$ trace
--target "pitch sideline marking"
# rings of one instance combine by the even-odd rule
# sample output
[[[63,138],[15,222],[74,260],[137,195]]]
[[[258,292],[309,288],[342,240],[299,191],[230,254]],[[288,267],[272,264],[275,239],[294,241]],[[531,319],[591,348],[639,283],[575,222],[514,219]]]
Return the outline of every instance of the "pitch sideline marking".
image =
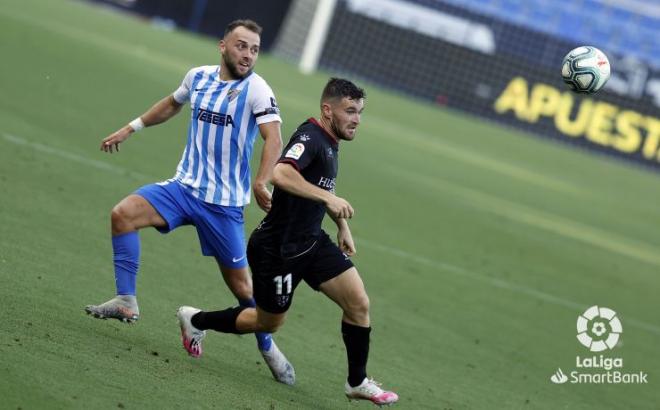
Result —
[[[372,122],[363,124],[364,128],[371,129],[397,143],[408,145],[413,144],[421,149],[426,151],[430,150],[441,155],[490,171],[537,186],[575,195],[582,195],[584,191],[574,185],[545,176],[541,175],[530,170],[513,165],[476,153],[471,152],[436,138],[430,138],[422,132],[405,128],[398,124],[384,117],[372,115]],[[300,111],[308,110],[309,105],[302,102],[310,99],[294,93],[289,90],[287,95],[278,96],[278,100],[294,107]],[[401,135],[405,135],[405,139],[401,139]]]
[[[469,188],[457,185],[436,176],[430,176],[406,169],[397,169],[396,173],[407,177],[417,183],[422,182],[432,188],[446,191],[461,197],[466,205],[481,211],[492,213],[520,223],[542,229],[575,240],[582,242],[654,265],[660,266],[660,252],[651,245],[600,229],[563,217],[539,210]]]
[[[539,174],[533,171],[501,161],[496,160],[488,156],[460,148],[438,138],[430,138],[425,134],[416,130],[407,129],[399,124],[379,116],[376,121],[363,125],[367,128],[372,127],[377,128],[380,135],[384,135],[397,142],[408,144],[413,143],[426,152],[431,151],[489,171],[493,171],[506,176],[531,184],[561,192],[581,195],[584,191],[572,184]],[[405,139],[400,138],[405,134]]]
[[[438,153],[469,164],[538,186],[576,195],[582,194],[583,190],[571,184],[545,176],[524,168],[515,166],[480,154],[471,152],[443,141],[435,139],[429,139],[423,132],[413,132],[384,117],[374,116],[374,122],[364,126],[368,128],[377,128],[380,133],[395,141],[400,142],[399,136],[404,134],[422,149],[428,148]],[[126,43],[95,33],[88,32],[77,28],[52,21],[46,21],[17,13],[5,12],[6,16],[49,30],[68,37],[80,42],[90,43],[116,52],[123,53],[161,67],[165,67],[177,73],[184,73],[190,65],[144,47]],[[293,105],[300,110],[306,110],[310,106],[301,102],[309,100],[309,97],[295,94],[290,96],[284,95],[278,96],[278,100],[285,101],[289,105]]]
[[[448,272],[456,275],[468,277],[490,285],[494,287],[520,293],[530,297],[568,308],[580,312],[590,305],[588,304],[582,304],[525,286],[517,284],[504,280],[485,276],[473,271],[468,270],[464,268],[411,253],[406,251],[356,237],[356,242],[368,248],[415,262],[443,272]],[[629,316],[625,316],[625,322],[635,327],[660,335],[660,326],[654,325],[634,318]]]
[[[5,133],[3,133],[3,137],[7,141],[17,145],[29,147],[38,152],[44,153],[59,157],[98,169],[114,173],[120,175],[129,176],[137,179],[150,180],[157,180],[157,178],[153,178],[143,174],[132,171],[97,160],[88,158],[60,149],[52,147],[39,143],[30,141],[20,137]]]
[[[366,247],[418,263],[438,270],[468,277],[498,288],[516,292],[561,306],[572,309],[581,310],[588,306],[527,287],[504,280],[488,277],[460,267],[401,250],[360,238],[355,238]],[[9,142],[34,149],[35,151],[63,158],[75,162],[102,170],[125,176],[134,175],[145,179],[156,180],[157,178],[129,171],[123,168],[111,165],[104,162],[86,158],[66,151],[29,141],[25,139],[5,133],[3,133],[4,139]],[[627,316],[625,321],[635,327],[660,335],[660,327]]]

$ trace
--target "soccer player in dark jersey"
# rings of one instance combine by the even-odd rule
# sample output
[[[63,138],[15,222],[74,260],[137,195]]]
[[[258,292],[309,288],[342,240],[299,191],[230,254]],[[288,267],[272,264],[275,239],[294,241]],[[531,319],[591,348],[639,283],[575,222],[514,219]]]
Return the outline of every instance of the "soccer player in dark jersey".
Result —
[[[367,377],[366,368],[368,356],[370,331],[369,300],[361,278],[349,257],[355,253],[355,247],[347,221],[355,213],[349,202],[335,195],[335,184],[338,168],[339,141],[350,141],[354,139],[364,105],[365,92],[348,80],[331,78],[325,87],[321,99],[321,115],[319,120],[311,118],[297,128],[274,169],[272,180],[274,187],[271,209],[250,237],[247,249],[247,256],[253,277],[256,308],[234,307],[221,311],[207,312],[188,306],[180,307],[177,314],[184,337],[184,348],[200,345],[207,329],[228,333],[275,332],[283,323],[297,285],[303,280],[314,289],[322,292],[340,306],[343,311],[341,328],[348,359],[348,377],[344,387],[348,399],[369,400],[378,405],[395,403],[398,399],[397,394],[381,389],[378,383]],[[325,213],[329,214],[338,227],[337,246],[321,228]]]

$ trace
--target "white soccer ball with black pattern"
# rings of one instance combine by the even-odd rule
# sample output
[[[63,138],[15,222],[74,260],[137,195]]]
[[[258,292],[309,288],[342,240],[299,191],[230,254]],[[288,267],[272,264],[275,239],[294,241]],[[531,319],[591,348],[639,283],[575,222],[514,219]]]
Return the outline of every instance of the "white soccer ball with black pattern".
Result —
[[[563,80],[573,92],[592,94],[598,91],[603,87],[610,77],[610,64],[607,58],[603,52],[596,48],[591,46],[581,46],[570,51],[563,59],[561,72]]]

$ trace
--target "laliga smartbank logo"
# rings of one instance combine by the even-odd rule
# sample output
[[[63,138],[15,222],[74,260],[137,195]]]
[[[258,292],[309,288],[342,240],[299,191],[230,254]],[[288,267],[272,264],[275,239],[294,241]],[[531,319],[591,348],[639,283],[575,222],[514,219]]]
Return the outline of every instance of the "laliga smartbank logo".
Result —
[[[549,378],[553,383],[558,384],[570,383],[577,384],[646,384],[648,374],[642,371],[629,373],[623,371],[623,357],[608,357],[601,354],[584,357],[576,356],[575,369],[566,374],[560,368]],[[577,317],[577,340],[592,352],[602,352],[616,347],[623,329],[621,322],[617,317],[615,311],[606,307],[593,306]]]
[[[593,352],[600,352],[609,349],[613,349],[616,345],[623,330],[620,320],[616,316],[616,312],[608,308],[604,307],[592,306],[577,318],[577,338],[581,344],[588,348]]]

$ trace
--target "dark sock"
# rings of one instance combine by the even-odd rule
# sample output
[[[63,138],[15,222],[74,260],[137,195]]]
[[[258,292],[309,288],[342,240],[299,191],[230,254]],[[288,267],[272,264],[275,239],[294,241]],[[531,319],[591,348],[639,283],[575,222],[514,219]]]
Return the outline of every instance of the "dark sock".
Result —
[[[240,313],[247,308],[239,306],[220,311],[206,312],[201,311],[191,317],[191,324],[198,329],[202,330],[206,330],[210,329],[225,333],[242,334],[236,328],[236,320]]]
[[[354,325],[342,321],[342,334],[347,353],[348,363],[348,383],[353,387],[360,385],[367,376],[366,371],[366,365],[368,360],[370,327],[367,328]]]

